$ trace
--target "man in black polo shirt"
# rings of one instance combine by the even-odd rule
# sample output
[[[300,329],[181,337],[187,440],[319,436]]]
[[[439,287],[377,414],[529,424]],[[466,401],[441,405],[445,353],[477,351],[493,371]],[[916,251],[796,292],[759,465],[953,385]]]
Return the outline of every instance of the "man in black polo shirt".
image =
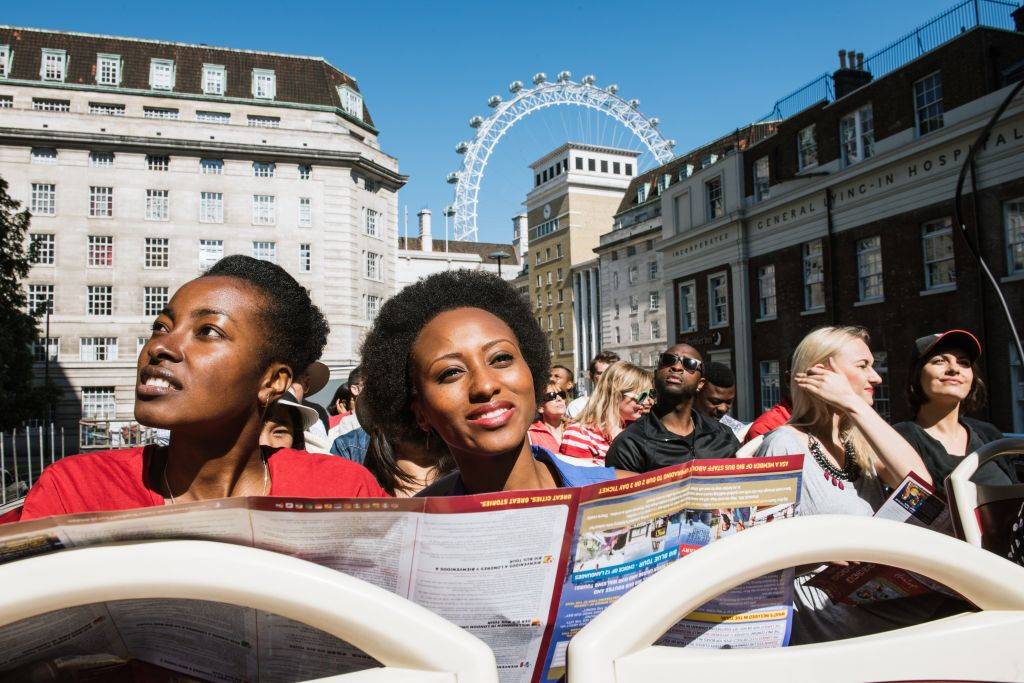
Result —
[[[687,344],[677,344],[661,354],[655,376],[657,402],[651,411],[632,424],[613,441],[606,457],[605,466],[642,473],[695,459],[722,458],[733,457],[740,446],[732,431],[720,423],[697,412],[694,408],[695,397],[704,383],[702,357],[697,350]]]

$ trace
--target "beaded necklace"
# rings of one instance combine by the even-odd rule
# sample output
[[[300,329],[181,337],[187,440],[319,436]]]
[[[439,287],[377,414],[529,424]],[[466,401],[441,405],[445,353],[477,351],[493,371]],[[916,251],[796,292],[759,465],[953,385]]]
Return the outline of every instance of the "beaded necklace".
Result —
[[[849,440],[844,440],[843,445],[845,460],[844,468],[840,469],[830,463],[823,453],[819,441],[812,435],[808,433],[808,450],[812,456],[824,472],[825,479],[830,481],[841,490],[845,489],[844,482],[853,482],[860,476],[861,470],[855,459],[856,453],[854,446]]]

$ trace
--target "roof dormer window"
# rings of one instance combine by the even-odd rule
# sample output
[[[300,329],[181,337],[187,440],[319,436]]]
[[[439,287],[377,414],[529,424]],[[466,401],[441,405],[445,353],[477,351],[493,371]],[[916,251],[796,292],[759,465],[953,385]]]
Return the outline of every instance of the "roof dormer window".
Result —
[[[363,100],[360,94],[347,85],[337,87],[342,109],[348,114],[360,120],[363,120]]]
[[[12,53],[9,45],[0,45],[0,78],[4,78],[8,77],[11,69]]]
[[[258,99],[274,99],[276,96],[276,78],[274,70],[257,69],[253,69],[252,80],[252,96]]]
[[[642,204],[647,201],[647,196],[648,190],[647,183],[641,183],[637,190],[637,204]]]
[[[63,82],[66,76],[67,58],[66,50],[48,49],[42,49],[41,68],[40,75],[42,80],[47,81],[56,81]]]
[[[120,56],[113,54],[98,54],[96,66],[96,82],[100,85],[117,86],[121,84],[122,65]]]
[[[208,95],[224,95],[226,91],[226,70],[224,66],[219,65],[203,64],[203,92]]]
[[[158,90],[173,90],[175,83],[175,69],[173,60],[161,59],[151,59],[150,72],[150,88]]]

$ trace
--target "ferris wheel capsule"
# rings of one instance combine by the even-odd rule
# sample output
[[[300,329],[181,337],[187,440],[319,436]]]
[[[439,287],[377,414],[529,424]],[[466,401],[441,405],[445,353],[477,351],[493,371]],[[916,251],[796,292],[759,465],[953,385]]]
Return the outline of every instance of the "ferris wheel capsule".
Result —
[[[472,117],[469,122],[470,127],[475,128],[479,128],[483,122],[483,118],[478,115]]]
[[[676,145],[676,140],[674,139],[670,139],[666,141],[666,146],[671,149],[675,147]]]
[[[460,141],[455,147],[456,153],[460,154],[464,154],[469,148],[469,143],[464,141]]]
[[[456,213],[453,205],[447,205],[443,210],[443,215],[447,217],[453,217]]]
[[[458,181],[460,176],[459,172],[453,171],[448,174],[446,179],[448,184],[456,184]]]
[[[619,88],[617,84],[611,84],[604,89],[610,94],[615,94],[618,92]]]
[[[547,79],[546,73],[542,72],[539,72],[533,76],[532,80],[535,85],[539,85],[545,82]]]
[[[523,89],[523,82],[518,80],[511,82],[508,88],[509,92],[513,94],[517,93]]]
[[[564,71],[559,72],[557,76],[557,82],[564,83],[570,80],[571,76],[571,72],[567,70],[562,70]]]
[[[592,85],[596,82],[596,77],[592,74],[588,74],[581,79],[581,83],[585,85]]]
[[[652,117],[648,119],[648,122],[651,127],[656,127],[660,124],[660,119],[657,117]]]
[[[629,100],[628,104],[631,108],[636,109],[639,107],[640,103],[639,99],[634,98],[634,99]]]
[[[488,106],[492,108],[499,106],[502,101],[501,97],[497,95],[492,95],[488,100]]]

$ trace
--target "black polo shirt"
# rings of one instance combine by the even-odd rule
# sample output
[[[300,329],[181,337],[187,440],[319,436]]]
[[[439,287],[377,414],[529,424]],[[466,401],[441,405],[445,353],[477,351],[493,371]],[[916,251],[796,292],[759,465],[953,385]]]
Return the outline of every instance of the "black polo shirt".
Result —
[[[691,412],[695,431],[686,437],[680,436],[666,429],[653,410],[632,424],[615,438],[606,456],[605,466],[641,473],[698,459],[731,458],[741,445],[731,430],[718,422],[695,411]]]
[[[944,481],[959,464],[963,457],[949,454],[941,443],[930,435],[914,421],[907,421],[893,425],[894,429],[919,453],[936,487],[941,490]],[[1018,457],[1003,457],[982,465],[971,479],[975,483],[989,485],[1009,485],[1018,483],[1014,465]],[[1000,430],[992,424],[971,418],[961,417],[960,422],[968,431],[968,443],[966,453],[970,454],[984,444],[1003,438]]]

